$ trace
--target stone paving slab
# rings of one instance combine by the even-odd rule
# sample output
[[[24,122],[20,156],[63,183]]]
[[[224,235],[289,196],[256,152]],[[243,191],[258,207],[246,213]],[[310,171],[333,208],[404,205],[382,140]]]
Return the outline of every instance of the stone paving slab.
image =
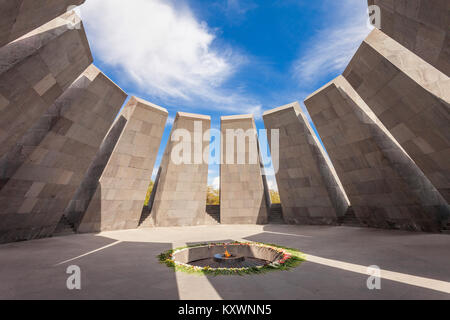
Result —
[[[26,298],[31,299],[201,299],[398,299],[450,299],[450,294],[414,285],[414,276],[425,278],[430,283],[437,279],[449,288],[450,274],[450,262],[448,257],[449,235],[345,227],[277,225],[220,225],[210,226],[158,228],[105,232],[98,235],[85,234],[0,245],[0,299]],[[273,243],[296,248],[311,256],[311,260],[318,261],[318,257],[333,261],[328,265],[310,261],[289,272],[274,272],[263,275],[236,277],[208,277],[177,273],[158,263],[156,255],[173,247],[208,241],[222,241],[247,240]],[[381,279],[381,290],[368,290],[366,286],[368,275],[342,269],[338,262],[343,262],[365,267],[376,264],[384,270],[394,271],[406,276],[406,281],[402,282]],[[66,268],[71,265],[79,265],[82,273],[82,290],[69,291],[66,287]]]

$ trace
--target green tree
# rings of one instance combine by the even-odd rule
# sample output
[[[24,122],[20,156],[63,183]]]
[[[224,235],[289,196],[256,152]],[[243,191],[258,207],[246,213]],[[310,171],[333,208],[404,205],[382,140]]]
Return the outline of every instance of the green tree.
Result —
[[[281,203],[280,199],[279,192],[278,192],[274,190],[270,190],[270,193],[271,201],[273,204],[277,204]]]
[[[208,186],[207,191],[207,205],[219,205],[220,203],[220,194],[219,190],[215,189],[211,186]]]
[[[144,206],[148,206],[150,198],[151,195],[153,190],[154,184],[153,180],[152,182],[151,180],[150,183],[147,193],[144,204]]]

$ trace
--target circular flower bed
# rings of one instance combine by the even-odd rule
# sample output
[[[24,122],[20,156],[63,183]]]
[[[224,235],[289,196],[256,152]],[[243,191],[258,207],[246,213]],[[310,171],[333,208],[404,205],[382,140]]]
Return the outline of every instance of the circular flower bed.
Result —
[[[251,242],[234,242],[230,243],[206,243],[187,246],[174,249],[164,252],[158,256],[160,262],[175,270],[189,273],[207,275],[238,275],[257,274],[279,270],[288,270],[297,266],[305,260],[303,254],[299,251],[295,249],[282,247],[277,245]],[[222,253],[228,249],[232,254],[245,256],[247,262],[239,266],[218,265],[213,263],[213,258],[215,254]]]

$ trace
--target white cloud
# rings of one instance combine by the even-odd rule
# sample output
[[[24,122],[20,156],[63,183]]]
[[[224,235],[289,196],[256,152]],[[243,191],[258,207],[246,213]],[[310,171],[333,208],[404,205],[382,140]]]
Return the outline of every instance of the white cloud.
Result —
[[[278,191],[278,187],[274,176],[266,176],[268,186],[269,190],[271,190]]]
[[[219,189],[220,187],[220,178],[221,177],[217,176],[215,177],[210,181],[209,185],[215,189]]]
[[[156,180],[156,176],[157,176],[159,170],[159,166],[157,167],[155,167],[152,172],[152,178],[151,176],[152,181],[155,181]]]
[[[347,0],[336,2],[333,6],[329,4],[329,10],[336,15],[335,19],[329,19],[329,25],[325,28],[317,32],[311,43],[307,45],[307,49],[298,59],[294,64],[294,75],[304,84],[309,84],[313,85],[321,78],[331,73],[342,72],[349,62],[361,43],[371,31],[367,24],[368,17],[365,13],[367,9],[367,3],[364,1]]]
[[[228,18],[228,23],[234,25],[238,25],[242,23],[246,19],[246,15],[248,12],[258,8],[258,4],[251,0],[228,0],[226,1],[222,0],[216,1],[222,9],[225,14]]]
[[[245,58],[226,46],[217,47],[215,32],[209,28],[205,22],[198,21],[189,8],[178,3],[176,10],[171,1],[157,0],[135,0],[131,1],[115,0],[92,0],[87,2],[80,8],[92,48],[98,58],[104,63],[119,70],[123,76],[137,86],[140,92],[161,98],[168,102],[177,102],[182,101],[189,105],[209,102],[209,109],[213,100],[215,107],[232,110],[250,109],[259,104],[239,93],[231,94],[220,87],[233,74]]]
[[[248,105],[250,106],[247,106],[246,113],[249,114],[253,114],[255,119],[258,120],[262,120],[263,111],[262,106],[263,105],[258,105],[252,106]]]
[[[237,14],[246,14],[247,12],[252,10],[258,7],[258,6],[254,1],[242,0],[227,0],[226,3],[226,8],[227,10]]]
[[[169,116],[167,119],[166,124],[166,126],[172,126],[174,122],[174,120],[175,120],[173,116]]]

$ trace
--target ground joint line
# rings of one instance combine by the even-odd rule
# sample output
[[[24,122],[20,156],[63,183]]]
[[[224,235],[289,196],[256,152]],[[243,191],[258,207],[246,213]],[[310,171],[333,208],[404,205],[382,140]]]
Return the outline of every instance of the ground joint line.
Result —
[[[395,272],[381,269],[381,278],[406,284],[420,287],[442,292],[450,294],[450,282],[443,281],[439,280],[411,275],[403,273]],[[364,266],[340,261],[336,260],[323,258],[316,256],[305,254],[306,261],[315,263],[331,267],[353,272],[363,274],[369,276],[367,272],[367,266]]]
[[[55,266],[59,266],[67,263],[81,258],[92,254],[105,249],[116,245],[122,242],[123,241],[117,241],[115,242],[110,244],[94,250],[81,255],[64,261],[54,265]]]

